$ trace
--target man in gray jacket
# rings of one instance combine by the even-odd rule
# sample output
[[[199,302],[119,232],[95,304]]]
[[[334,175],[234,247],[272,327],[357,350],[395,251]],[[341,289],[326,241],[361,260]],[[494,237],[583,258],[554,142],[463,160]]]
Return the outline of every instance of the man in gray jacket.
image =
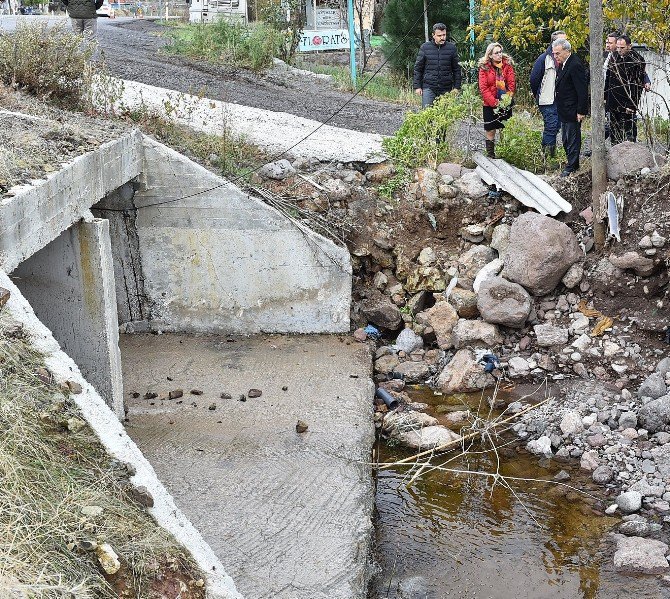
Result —
[[[544,124],[544,129],[542,137],[542,147],[544,153],[554,157],[556,153],[556,142],[561,123],[555,101],[555,84],[557,76],[558,66],[552,54],[552,47],[550,43],[549,49],[537,58],[531,71],[530,80],[531,89],[543,118]],[[551,34],[551,42],[561,39],[566,39],[566,33],[562,31],[556,31]]]
[[[96,11],[103,5],[103,0],[62,0],[63,4],[67,7],[67,11],[70,18],[72,28],[75,33],[94,37],[97,31],[97,15]]]

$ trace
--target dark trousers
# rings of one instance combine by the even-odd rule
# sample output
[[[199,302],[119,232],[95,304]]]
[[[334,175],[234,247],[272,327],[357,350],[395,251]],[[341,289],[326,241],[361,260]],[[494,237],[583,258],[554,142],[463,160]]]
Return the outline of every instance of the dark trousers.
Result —
[[[446,93],[451,90],[437,91],[437,92],[432,89],[424,87],[422,95],[422,109],[432,105],[437,98]]]
[[[635,121],[636,114],[632,112],[622,112],[610,111],[610,128],[612,143],[614,145],[627,141],[635,142],[637,135],[637,129]]]
[[[561,121],[562,141],[567,157],[567,161],[566,171],[573,172],[579,170],[579,159],[581,147],[581,123],[569,121]]]

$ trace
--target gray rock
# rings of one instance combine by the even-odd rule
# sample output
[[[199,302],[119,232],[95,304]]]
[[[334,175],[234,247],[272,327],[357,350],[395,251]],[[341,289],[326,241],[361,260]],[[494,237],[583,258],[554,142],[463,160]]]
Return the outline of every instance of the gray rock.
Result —
[[[638,276],[649,276],[654,270],[654,261],[650,258],[644,257],[633,251],[629,251],[621,255],[610,255],[608,259],[616,267],[623,270],[629,269],[634,271]]]
[[[670,355],[660,361],[656,367],[655,372],[661,373],[665,377],[670,370]]]
[[[502,258],[507,249],[509,242],[511,226],[507,224],[498,224],[493,230],[490,247],[498,251],[498,255]]]
[[[429,596],[430,593],[428,580],[422,576],[411,576],[413,577],[406,578],[401,581],[399,585],[400,596],[404,599],[424,599]]]
[[[644,168],[652,168],[656,166],[653,154],[644,144],[640,144],[626,141],[612,147],[607,154],[607,164],[606,166],[608,179],[615,181],[630,173],[634,173],[638,172]],[[656,158],[663,164],[663,160],[660,156]]]
[[[651,574],[659,574],[668,570],[668,562],[665,556],[668,551],[668,545],[660,541],[638,537],[628,537],[622,535],[617,541],[617,550],[614,555],[614,565],[617,570],[621,571]]]
[[[388,297],[377,292],[362,301],[360,308],[363,315],[370,323],[381,328],[393,330],[398,328],[402,321],[402,316],[398,307]]]
[[[552,457],[553,453],[551,447],[551,439],[547,436],[542,436],[536,440],[532,440],[527,443],[526,448],[529,452],[539,456],[548,457]]]
[[[387,374],[393,371],[393,370],[399,363],[398,357],[394,354],[388,354],[390,355],[385,355],[377,359],[374,364],[374,368],[375,372],[383,374]]]
[[[494,385],[495,381],[491,375],[484,372],[482,364],[478,363],[473,352],[466,349],[462,349],[457,352],[438,377],[437,384],[438,388],[447,394],[451,394],[459,392],[468,392],[481,390]]]
[[[624,430],[628,428],[637,428],[638,420],[637,416],[635,412],[627,411],[629,412],[623,412],[619,418],[618,422],[620,430]]]
[[[624,522],[619,526],[619,532],[627,536],[641,537],[645,538],[660,531],[663,527],[659,524],[655,523],[650,523],[642,519],[637,519]]]
[[[659,372],[654,372],[646,378],[638,390],[638,397],[650,397],[653,399],[657,399],[667,394],[667,389],[664,378],[664,375]]]
[[[409,354],[416,350],[423,348],[423,341],[422,337],[418,335],[410,328],[405,328],[399,335],[396,341],[395,345],[398,350]]]
[[[471,248],[461,255],[458,260],[458,270],[459,274],[458,285],[463,288],[471,290],[475,278],[478,272],[488,263],[496,259],[496,252],[487,246],[481,245],[476,245]]]
[[[600,462],[597,451],[586,451],[581,455],[580,464],[581,469],[589,471],[593,471],[600,466]]]
[[[485,280],[481,283],[478,293],[477,307],[482,317],[486,322],[516,328],[522,328],[530,313],[532,305],[532,300],[530,296],[521,285],[506,280],[497,276]]]
[[[594,482],[598,484],[606,484],[610,482],[614,477],[614,473],[612,469],[608,466],[604,465],[599,465],[593,472],[592,477]]]
[[[519,356],[514,356],[508,360],[509,375],[512,377],[525,376],[530,372],[530,366],[527,360]]]
[[[411,384],[422,383],[430,376],[430,367],[424,362],[405,361],[397,365],[394,369],[394,373],[401,375],[404,381]]]
[[[342,200],[348,198],[351,194],[352,191],[351,186],[344,182],[342,179],[332,178],[322,182],[322,187],[324,187],[332,200]]]
[[[454,346],[459,349],[478,343],[482,343],[491,347],[502,343],[503,338],[499,331],[497,326],[480,320],[472,320],[460,319],[453,328],[452,335]]]
[[[565,286],[566,288],[571,289],[575,287],[580,283],[582,279],[584,274],[584,270],[582,264],[576,263],[571,266],[563,277],[561,281]]]
[[[565,345],[568,341],[568,329],[545,324],[534,325],[534,331],[536,335],[538,345],[542,347],[550,347],[558,345]]]
[[[653,434],[662,430],[670,421],[670,394],[648,402],[640,408],[638,415],[638,423],[649,432]]]
[[[661,477],[666,478],[670,477],[670,443],[652,448],[651,452],[652,458],[653,458],[657,469]]]
[[[481,180],[480,176],[474,170],[461,175],[453,184],[458,188],[459,192],[468,198],[475,199],[485,196],[488,192],[488,188]]]
[[[258,170],[258,175],[262,177],[277,180],[282,180],[296,173],[294,168],[289,161],[285,159],[282,159],[265,165]]]
[[[568,226],[554,219],[531,212],[527,212],[514,221],[510,234],[510,242],[504,257],[504,275],[507,279],[520,284],[535,295],[543,295],[553,290],[571,266],[581,258],[582,254],[575,236]]]
[[[642,505],[642,496],[640,492],[636,491],[628,491],[623,493],[622,493],[616,498],[615,502],[623,513],[633,513],[638,511]]]
[[[575,411],[570,411],[565,413],[560,423],[561,431],[566,435],[573,435],[583,431],[583,425],[581,415]]]
[[[454,327],[459,319],[456,309],[447,302],[437,302],[434,306],[424,313],[428,324],[434,330],[437,340],[438,346],[442,349],[448,349],[453,347],[453,341],[452,334]]]
[[[417,191],[417,198],[422,200],[426,205],[433,206],[439,201],[439,191],[438,187],[442,177],[435,170],[428,168],[418,168],[415,172],[415,176],[418,184]]]

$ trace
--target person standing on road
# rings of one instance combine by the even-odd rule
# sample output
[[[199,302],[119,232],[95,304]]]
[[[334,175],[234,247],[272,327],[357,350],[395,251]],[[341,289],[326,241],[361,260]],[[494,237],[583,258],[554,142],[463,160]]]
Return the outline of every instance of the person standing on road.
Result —
[[[103,0],[61,0],[67,9],[73,31],[78,34],[83,34],[89,37],[95,37],[97,30],[97,15],[96,11],[103,5]]]
[[[543,154],[555,157],[556,153],[556,142],[561,123],[558,114],[555,99],[555,85],[557,74],[557,64],[553,56],[551,43],[545,51],[535,60],[530,76],[530,86],[537,103],[544,122],[544,128],[541,142]],[[551,34],[552,43],[558,39],[567,39],[565,31],[556,31]]]
[[[479,87],[483,102],[483,116],[486,139],[485,146],[488,158],[495,158],[495,131],[504,128],[504,121],[510,118],[512,114],[512,99],[516,89],[515,73],[511,57],[503,53],[503,48],[501,44],[495,42],[488,45],[484,55],[478,62],[479,71],[478,76]]]
[[[455,89],[461,89],[462,76],[457,49],[454,43],[447,41],[447,27],[442,23],[436,23],[433,27],[433,39],[421,45],[414,67],[413,86],[416,94],[422,97],[422,107],[425,108],[430,105],[440,96]]]
[[[606,110],[610,115],[610,129],[612,141],[614,145],[627,141],[635,142],[637,136],[636,117],[642,93],[647,85],[644,59],[637,51],[633,50],[629,36],[623,35],[616,40],[616,53],[613,53],[608,65],[606,81]]]
[[[559,71],[556,80],[556,102],[558,115],[561,120],[562,140],[568,161],[566,166],[561,173],[561,177],[566,177],[579,169],[579,160],[581,148],[581,124],[588,111],[588,88],[586,70],[582,62],[577,55],[571,52],[571,45],[567,39],[559,39],[552,43],[553,55],[559,65]]]

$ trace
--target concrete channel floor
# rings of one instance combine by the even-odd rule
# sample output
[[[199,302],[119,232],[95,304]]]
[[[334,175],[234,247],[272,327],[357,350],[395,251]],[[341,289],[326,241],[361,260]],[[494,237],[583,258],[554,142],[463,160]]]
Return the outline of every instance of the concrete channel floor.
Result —
[[[371,369],[368,349],[343,335],[241,337],[136,334],[121,336],[124,388],[128,411],[127,431],[153,466],[179,506],[200,531],[224,565],[246,599],[264,598],[309,599],[365,598],[372,533],[373,487],[369,463],[373,441]],[[263,391],[261,397],[239,400],[253,388]],[[295,432],[298,418],[310,426],[305,434]],[[183,389],[183,398],[167,399],[169,391]],[[159,393],[156,399],[144,399],[146,392]],[[232,399],[221,399],[222,392],[230,394]]]

